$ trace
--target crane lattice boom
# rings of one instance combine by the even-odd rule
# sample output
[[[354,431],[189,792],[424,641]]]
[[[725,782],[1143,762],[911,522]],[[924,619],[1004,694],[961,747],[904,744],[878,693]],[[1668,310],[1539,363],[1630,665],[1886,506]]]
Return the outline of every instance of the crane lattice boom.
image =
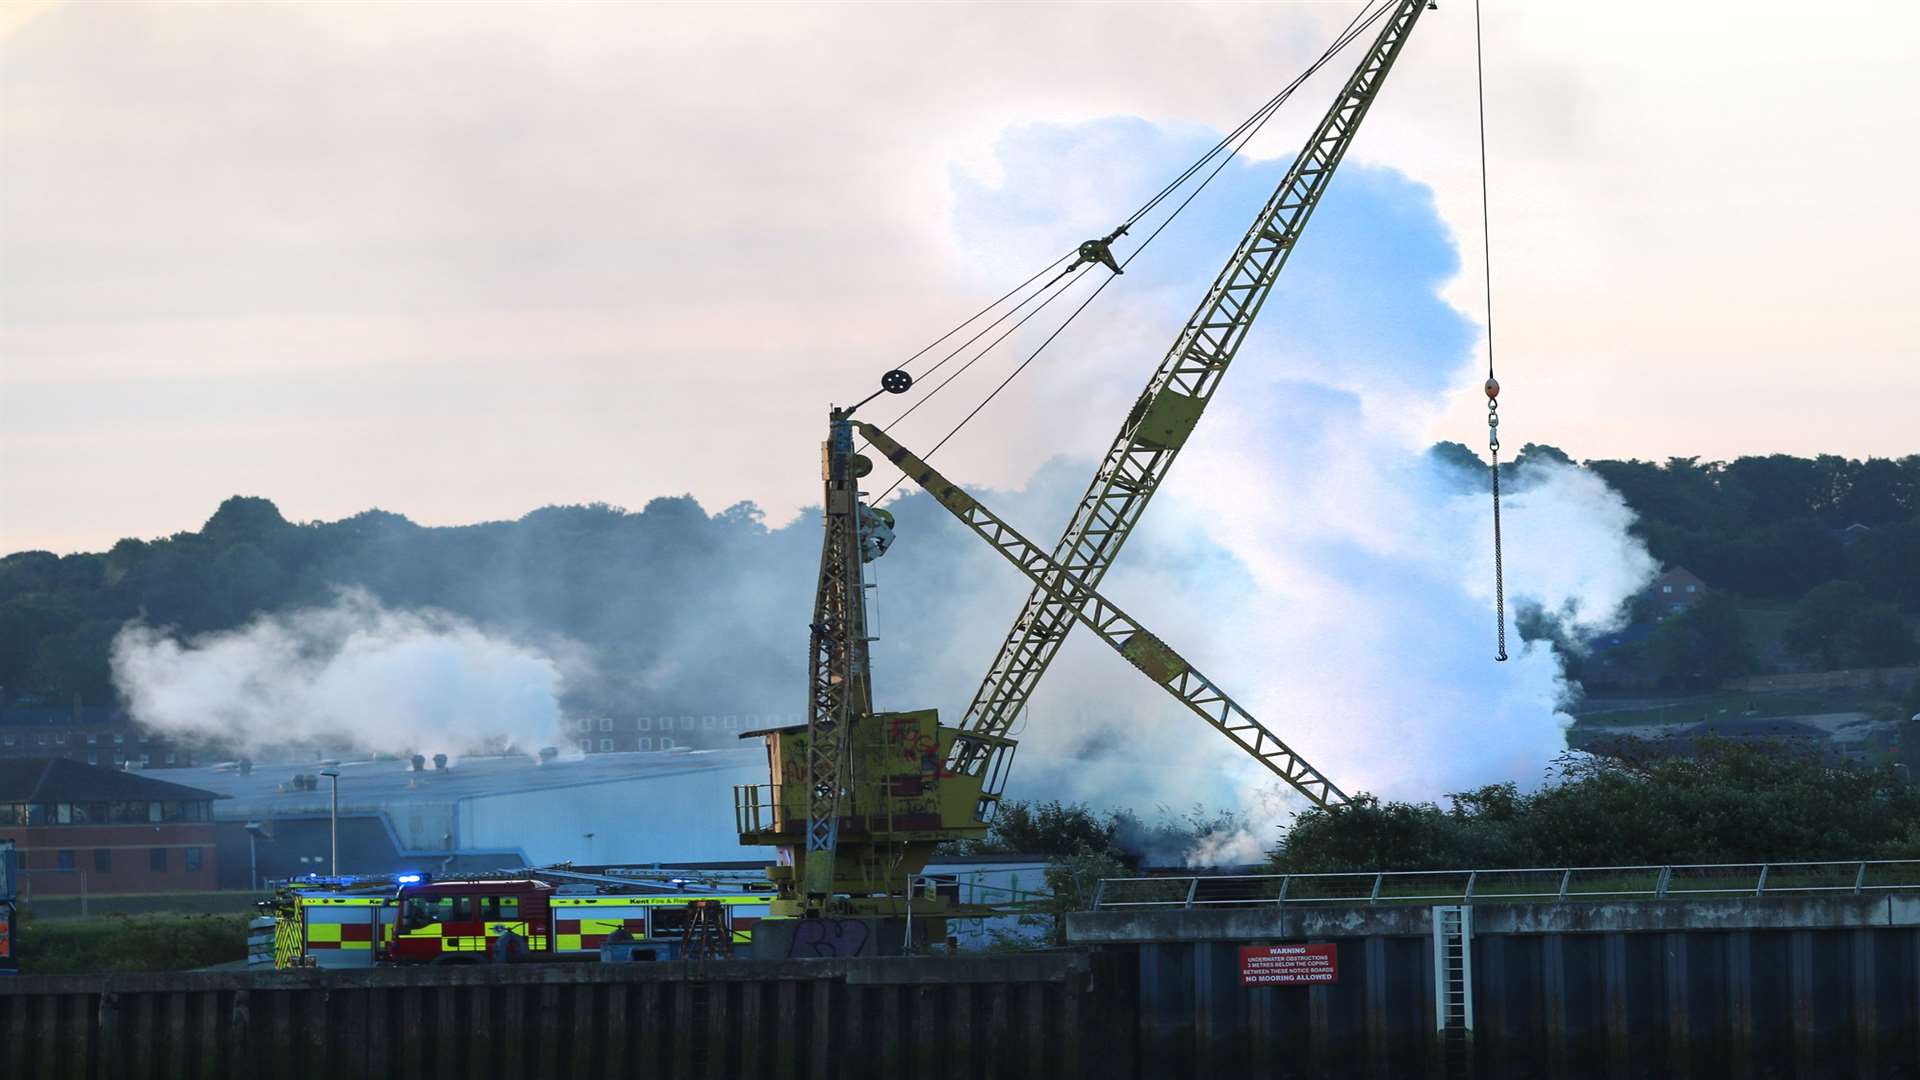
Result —
[[[1169,350],[1126,419],[1050,558],[1063,580],[1075,583],[1079,591],[1062,592],[1037,583],[971,702],[948,763],[954,771],[982,773],[1076,620],[1085,621],[1080,604],[1098,586],[1219,385],[1411,30],[1430,0],[1402,0],[1386,19],[1367,52]],[[983,792],[982,815],[990,813],[998,791]]]
[[[862,436],[966,525],[1030,578],[1050,602],[1089,629],[1214,728],[1224,734],[1315,804],[1323,808],[1347,803],[1347,798],[1334,784],[1153,633],[1072,574],[986,507],[873,425],[857,423]]]

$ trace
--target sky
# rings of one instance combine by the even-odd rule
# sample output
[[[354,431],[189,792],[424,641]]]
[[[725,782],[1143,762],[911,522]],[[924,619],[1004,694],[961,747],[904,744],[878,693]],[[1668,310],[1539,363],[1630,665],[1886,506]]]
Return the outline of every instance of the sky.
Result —
[[[14,3],[0,10],[0,549],[103,550],[116,539],[196,528],[228,494],[267,495],[292,519],[335,519],[376,505],[430,524],[516,517],[538,506],[692,493],[711,509],[752,499],[778,524],[817,499],[817,446],[827,403],[864,397],[879,373],[1070,245],[1108,230],[1147,188],[1303,68],[1355,5],[148,5]],[[1920,11],[1892,3],[1721,7],[1632,2],[1596,7],[1488,2],[1484,10],[1494,295],[1505,439],[1556,444],[1578,457],[1912,452],[1920,337],[1907,252],[1920,220],[1908,188],[1918,160],[1905,111],[1920,89]],[[1435,360],[1421,382],[1365,395],[1352,424],[1402,443],[1483,442],[1480,223],[1471,5],[1459,0],[1425,14],[1335,184],[1406,182],[1424,189],[1455,264],[1435,289],[1469,327],[1448,329],[1397,304],[1392,274],[1339,274],[1340,290],[1295,300],[1394,327]],[[942,469],[968,483],[1019,488],[1050,458],[1097,455],[1197,295],[1144,273],[1117,284],[1034,371],[940,453]],[[1253,334],[1271,358],[1333,392],[1366,383],[1365,361],[1268,314]],[[1195,258],[1224,259],[1263,193],[1222,185],[1181,222]],[[1338,60],[1249,149],[1256,160],[1288,160],[1348,67]],[[1360,239],[1329,216],[1315,221],[1290,268],[1400,254],[1389,232]],[[1287,440],[1285,408],[1228,382],[1222,430]],[[1226,500],[1265,481],[1195,452],[1210,468],[1183,497]],[[928,446],[958,417],[931,405],[897,433]],[[1008,369],[1004,356],[949,392],[962,412]]]
[[[1288,332],[1247,342],[1230,376],[1235,390],[1211,408],[1101,589],[1346,791],[1425,800],[1495,782],[1537,785],[1565,746],[1566,709],[1578,695],[1553,648],[1521,640],[1511,623],[1522,606],[1543,608],[1575,638],[1617,624],[1626,599],[1655,572],[1622,500],[1590,471],[1533,461],[1505,476],[1509,662],[1496,663],[1489,505],[1483,474],[1444,463],[1419,440],[1422,417],[1440,408],[1478,340],[1474,325],[1440,294],[1461,265],[1428,187],[1387,166],[1354,164],[1318,209],[1317,224],[1344,242],[1301,251],[1261,318]],[[800,722],[807,608],[818,573],[819,519],[807,514],[771,531],[741,527],[670,557],[689,589],[624,587],[655,532],[567,545],[606,557],[595,565],[556,558],[536,540],[514,545],[520,558],[489,558],[473,595],[432,591],[479,621],[399,608],[420,559],[368,576],[386,598],[348,591],[330,605],[261,614],[245,625],[194,637],[137,620],[121,630],[113,649],[114,680],[140,723],[189,737],[213,727],[242,740],[349,739],[365,750],[463,753],[503,732],[525,751],[552,743],[556,718],[592,707],[645,716],[681,707],[756,717],[750,727]],[[1195,859],[1253,862],[1303,802],[1084,629],[1068,639],[1020,718],[1010,799],[1055,798],[1178,816],[1195,805],[1244,813],[1246,827],[1213,839]],[[1022,575],[911,484],[890,502],[897,539],[867,570],[875,702],[881,710],[936,708],[950,724],[962,714],[1029,587]],[[1123,410],[1123,391],[1088,389],[1145,324],[1177,319],[1213,274],[1212,242],[1239,202],[1273,189],[1285,163],[1239,162],[1219,174],[1219,204],[1200,204],[1126,272],[1134,318],[1099,319],[1084,328],[1081,347],[1037,365],[1015,406],[1028,445],[1044,447],[1047,417]],[[1139,202],[1154,186],[1126,163],[1198,156],[1211,138],[1126,118],[1023,128],[995,143],[1000,185],[961,184],[955,207],[971,247],[990,252],[1073,208],[1076,194],[1030,195],[1063,160]],[[1005,521],[1043,544],[1058,533],[1091,471],[1087,459],[1056,454],[1012,486],[967,486]],[[527,609],[529,598],[568,597],[565,641]]]

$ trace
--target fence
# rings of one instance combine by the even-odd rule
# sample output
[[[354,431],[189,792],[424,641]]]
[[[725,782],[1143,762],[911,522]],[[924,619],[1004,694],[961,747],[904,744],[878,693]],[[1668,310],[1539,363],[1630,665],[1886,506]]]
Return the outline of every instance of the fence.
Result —
[[[1494,901],[1545,902],[1827,894],[1865,895],[1895,890],[1920,890],[1920,860],[1861,860],[1841,862],[1822,862],[1371,872],[1315,874],[1160,876],[1102,879],[1094,897],[1093,909],[1239,907],[1302,904],[1434,904]]]

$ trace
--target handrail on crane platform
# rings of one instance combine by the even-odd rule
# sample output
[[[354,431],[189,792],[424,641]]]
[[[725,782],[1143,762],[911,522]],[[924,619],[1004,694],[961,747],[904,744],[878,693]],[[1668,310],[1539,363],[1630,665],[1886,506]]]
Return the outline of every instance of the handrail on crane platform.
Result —
[[[1336,873],[1229,875],[1174,875],[1102,879],[1095,893],[1092,909],[1241,907],[1328,904],[1382,905],[1487,901],[1536,901],[1657,899],[1839,893],[1856,895],[1897,890],[1920,890],[1920,860],[1854,860],[1840,861],[1413,871],[1371,871]]]

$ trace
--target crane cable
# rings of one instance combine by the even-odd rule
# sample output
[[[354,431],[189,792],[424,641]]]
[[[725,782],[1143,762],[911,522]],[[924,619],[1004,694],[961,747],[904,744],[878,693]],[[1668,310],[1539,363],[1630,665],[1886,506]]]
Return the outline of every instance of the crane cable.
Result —
[[[1114,236],[1122,234],[1147,215],[1251,127],[1262,125],[1289,99],[1294,91],[1348,45],[1359,33],[1385,13],[1387,0],[1368,0],[1336,37],[1331,45],[1303,71],[1254,111],[1142,205],[1124,219]],[[1077,249],[1070,249],[1024,281],[957,324],[896,366],[905,371],[932,350],[1005,302],[1075,255]],[[1014,307],[948,354],[927,371],[915,377],[924,380],[993,328],[1071,273],[1071,268],[1035,291]],[[1376,1],[1384,5],[1369,14]],[[1239,150],[1237,145],[1227,156],[1232,157]]]
[[[1494,373],[1494,336],[1491,273],[1490,221],[1487,165],[1483,51],[1479,0],[1475,0],[1474,14],[1476,75],[1483,227],[1483,258],[1487,336],[1488,375],[1485,385],[1491,468],[1494,582],[1495,586],[1497,640],[1496,662],[1507,661],[1499,467],[1498,396],[1500,388]]]
[[[1217,155],[1222,147],[1232,145],[1202,180],[1118,266],[1122,270],[1140,256],[1151,244],[1194,200],[1269,122],[1295,90],[1388,12],[1390,5],[1383,2],[1377,7],[1370,1],[1342,30],[1324,52],[1282,90],[1271,98],[1198,160],[1126,220],[1128,227],[1155,207]],[[920,456],[927,460],[956,435],[1057,339],[1119,274],[1108,276],[1018,365],[928,451]],[[970,368],[1016,329],[1065,292],[1079,277],[1075,274],[1073,280],[1053,292],[1047,299],[902,414],[881,428],[886,431]],[[872,501],[877,504],[896,490],[905,479],[903,475]],[[1064,273],[1041,288],[1040,293],[1051,288],[1068,274]],[[1037,274],[1013,292],[1037,279]],[[1011,310],[992,326],[1010,316]],[[1013,310],[1031,301],[1031,296]],[[942,360],[928,374],[946,362]],[[984,329],[968,343],[984,334]],[[1047,270],[1062,260],[1056,260]]]

